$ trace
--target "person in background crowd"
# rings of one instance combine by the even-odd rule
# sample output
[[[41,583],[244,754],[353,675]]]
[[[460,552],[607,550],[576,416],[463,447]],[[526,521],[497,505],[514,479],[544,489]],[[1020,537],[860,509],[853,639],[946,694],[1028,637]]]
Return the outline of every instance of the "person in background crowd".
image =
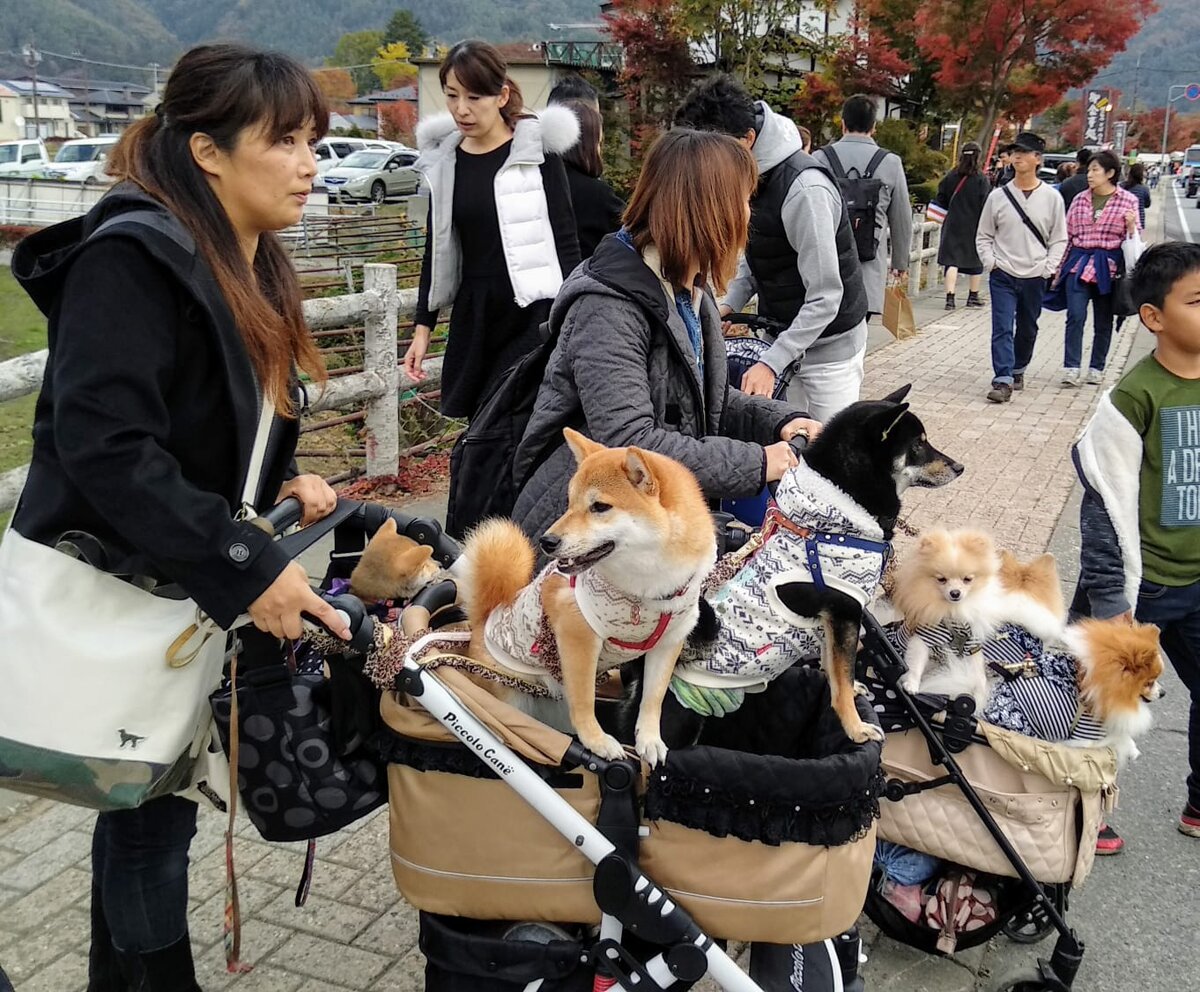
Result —
[[[801,137],[802,147],[805,152],[811,154],[812,146],[812,136],[810,131],[806,127],[798,125],[798,131]]]
[[[1078,171],[1078,164],[1075,162],[1064,162],[1059,165],[1056,171],[1056,177],[1055,188],[1059,189],[1063,183]]]
[[[992,183],[995,188],[1013,180],[1015,173],[1012,161],[1013,157],[1014,145],[1004,145],[1000,150],[999,158],[993,170]]]
[[[1058,189],[1064,203],[1064,207],[1069,209],[1074,199],[1082,192],[1088,188],[1087,169],[1093,153],[1091,149],[1083,148],[1076,153],[1076,172],[1059,185]]]
[[[563,155],[576,220],[581,259],[590,258],[603,236],[619,229],[625,204],[602,177],[603,170],[602,151],[603,140],[601,115],[589,104],[581,100],[571,100],[561,104],[576,114],[580,123],[580,140]]]
[[[611,447],[634,445],[675,458],[694,473],[707,496],[714,499],[755,495],[796,462],[787,441],[802,431],[812,437],[820,428],[789,404],[727,388],[727,362],[719,315],[709,287],[720,292],[735,269],[747,234],[747,202],[758,175],[752,154],[728,136],[676,127],[658,138],[649,150],[619,233],[603,239],[595,253],[567,279],[550,312],[551,331],[559,336],[514,463],[514,478],[524,481],[512,516],[535,542],[564,511],[575,461],[562,437],[563,426],[575,426],[593,440]]]
[[[305,524],[329,514],[337,497],[319,476],[295,475],[291,465],[298,436],[297,366],[322,381],[325,367],[303,318],[301,288],[286,250],[274,232],[299,223],[317,168],[312,148],[329,124],[329,105],[307,68],[286,56],[229,45],[209,45],[184,53],[169,76],[158,110],[129,127],[107,162],[117,183],[84,218],[46,228],[23,241],[14,252],[13,273],[49,319],[49,357],[33,423],[33,461],[12,529],[28,539],[55,547],[64,536],[83,542],[112,574],[179,588],[222,628],[248,612],[255,626],[238,632],[244,651],[264,647],[282,660],[281,638],[298,639],[304,612],[347,637],[346,622],[310,588],[306,575],[267,534],[240,515],[247,457],[264,402],[276,408],[256,508],[260,512],[289,495],[303,503]],[[92,841],[91,940],[87,989],[94,992],[199,992],[188,928],[188,865],[198,806],[180,795],[167,795],[131,809],[99,812]],[[71,700],[72,685],[62,685],[65,707],[104,706],[104,700]]]
[[[1079,386],[1083,331],[1090,303],[1093,311],[1093,344],[1086,380],[1088,384],[1101,384],[1112,333],[1114,277],[1123,269],[1122,242],[1138,230],[1138,200],[1132,193],[1115,185],[1120,174],[1120,160],[1108,149],[1093,154],[1088,166],[1086,179],[1089,189],[1076,196],[1066,213],[1068,242],[1066,258],[1058,277],[1065,282],[1067,309],[1062,384],[1069,386]]]
[[[1161,177],[1162,171],[1160,165],[1155,165],[1150,169],[1149,178],[1149,186],[1151,190],[1157,189]]]
[[[777,375],[794,364],[795,372],[788,385],[788,401],[823,422],[859,398],[864,371],[868,305],[858,254],[845,202],[831,174],[814,158],[803,151],[798,129],[791,120],[773,112],[765,102],[753,100],[738,80],[720,74],[698,84],[677,109],[675,125],[717,131],[736,138],[753,152],[761,177],[752,199],[749,242],[721,308],[723,316],[740,309],[757,292],[759,313],[778,322],[783,328],[759,361],[744,373],[740,388],[753,395],[768,397],[774,393]]]
[[[547,105],[566,104],[572,101],[580,101],[586,103],[599,113],[600,109],[599,95],[595,87],[577,73],[568,73],[557,81],[547,97]]]
[[[473,40],[456,43],[442,62],[438,75],[450,112],[420,122],[416,131],[420,156],[415,167],[425,176],[430,192],[430,211],[413,338],[404,358],[404,374],[415,383],[427,377],[422,368],[440,307],[453,305],[442,369],[441,410],[447,417],[472,417],[494,379],[540,343],[540,327],[563,280],[579,263],[579,248],[567,177],[561,156],[579,140],[579,122],[571,110],[551,106],[537,116],[525,112],[520,88],[510,79],[503,56],[487,42]]]
[[[885,286],[889,276],[895,280],[907,279],[912,248],[913,213],[903,164],[896,154],[888,152],[875,168],[872,175],[882,182],[876,213],[877,250],[874,259],[861,262],[870,313],[882,313]],[[843,138],[814,152],[812,157],[840,178],[842,174],[865,177],[872,160],[880,149],[874,138],[878,107],[874,98],[860,94],[849,98],[842,107]]]
[[[969,293],[966,303],[967,308],[982,308],[984,304],[979,295],[983,269],[976,247],[976,235],[980,217],[991,190],[991,184],[981,170],[982,149],[976,142],[968,142],[962,148],[957,166],[946,175],[940,184],[935,202],[947,210],[939,244],[938,264],[945,268],[946,310],[953,310],[956,306],[956,287],[959,274],[969,276]]]
[[[1024,387],[1024,373],[1034,353],[1042,304],[1048,279],[1057,272],[1067,244],[1065,212],[1061,198],[1036,175],[1046,145],[1041,137],[1031,132],[1018,133],[1011,156],[1015,173],[1014,180],[990,193],[981,216],[975,242],[983,268],[991,270],[989,280],[992,311],[991,353],[993,368],[993,385],[986,398],[991,402],[1004,403]]]
[[[1135,162],[1129,166],[1127,180],[1121,185],[1138,199],[1139,207],[1139,227],[1144,230],[1145,226],[1145,215],[1152,203],[1151,193],[1145,182],[1145,165]]]

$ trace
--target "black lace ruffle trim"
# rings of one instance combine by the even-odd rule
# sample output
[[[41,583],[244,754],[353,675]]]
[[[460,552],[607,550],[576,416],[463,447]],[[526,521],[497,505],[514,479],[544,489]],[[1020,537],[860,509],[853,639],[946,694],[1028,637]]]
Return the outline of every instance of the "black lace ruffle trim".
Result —
[[[848,796],[840,803],[815,807],[805,805],[802,800],[787,803],[777,800],[749,803],[742,796],[736,798],[709,785],[658,771],[652,775],[645,799],[645,815],[648,820],[666,820],[722,838],[730,836],[747,841],[757,841],[773,846],[788,842],[834,847],[860,839],[880,815],[879,800],[885,782],[881,770],[874,775],[868,790]]]

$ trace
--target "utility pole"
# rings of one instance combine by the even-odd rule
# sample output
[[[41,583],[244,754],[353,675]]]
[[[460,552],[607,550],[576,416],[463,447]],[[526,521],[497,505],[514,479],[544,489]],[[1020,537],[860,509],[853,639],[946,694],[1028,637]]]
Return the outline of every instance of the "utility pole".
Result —
[[[85,115],[91,117],[90,100],[90,75],[89,62],[82,57],[82,53],[77,47],[72,54],[80,59],[83,67],[84,79],[84,97]],[[97,136],[85,130],[83,133],[93,137]],[[91,127],[93,125],[91,121],[86,121],[85,126]],[[97,134],[100,127],[96,127]]]
[[[40,119],[38,103],[37,72],[37,67],[43,59],[35,47],[32,38],[30,43],[24,46],[22,51],[26,65],[32,70],[32,95],[34,126],[34,138],[41,138],[40,128]]]
[[[1131,110],[1131,116],[1137,115],[1137,105],[1139,85],[1140,67],[1142,59],[1142,54],[1138,54],[1135,69],[1135,82],[1132,99]]]

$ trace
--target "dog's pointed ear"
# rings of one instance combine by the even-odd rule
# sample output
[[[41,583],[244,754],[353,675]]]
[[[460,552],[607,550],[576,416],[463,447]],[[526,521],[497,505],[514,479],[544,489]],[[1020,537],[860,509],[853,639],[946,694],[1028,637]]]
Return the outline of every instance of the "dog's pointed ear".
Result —
[[[908,403],[896,403],[896,404],[884,407],[871,415],[865,423],[869,435],[877,432],[880,441],[886,440],[891,431],[900,421],[910,408]]]
[[[592,441],[579,432],[568,427],[563,429],[563,435],[578,464],[582,463],[589,455],[597,451],[602,450],[603,446]]]
[[[898,403],[902,403],[912,388],[912,384],[910,383],[899,388],[890,394],[882,398],[882,402],[887,402]]]
[[[629,447],[627,451],[625,463],[625,473],[634,488],[647,495],[656,495],[658,488],[658,484],[645,453],[635,447]]]
[[[377,531],[377,533],[385,533],[398,534],[398,525],[396,519],[389,515]]]
[[[431,559],[433,552],[433,547],[418,544],[414,547],[405,550],[400,557],[400,562],[403,567],[415,571]]]

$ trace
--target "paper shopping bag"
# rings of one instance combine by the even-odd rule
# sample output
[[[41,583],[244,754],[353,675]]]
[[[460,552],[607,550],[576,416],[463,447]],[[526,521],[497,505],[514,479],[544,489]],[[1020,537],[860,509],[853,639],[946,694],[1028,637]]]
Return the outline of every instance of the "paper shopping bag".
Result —
[[[883,309],[883,324],[894,336],[897,340],[905,340],[916,336],[917,330],[911,303],[903,286],[898,284],[886,286]]]

